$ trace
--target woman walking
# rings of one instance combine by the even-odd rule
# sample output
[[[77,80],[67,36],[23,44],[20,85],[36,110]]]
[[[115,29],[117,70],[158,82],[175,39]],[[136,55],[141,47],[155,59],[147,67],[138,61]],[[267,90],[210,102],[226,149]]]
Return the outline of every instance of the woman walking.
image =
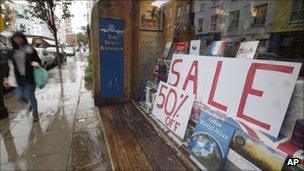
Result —
[[[30,110],[32,110],[33,122],[39,121],[38,109],[37,102],[35,95],[36,84],[34,79],[33,68],[41,66],[41,61],[36,51],[28,42],[25,36],[22,32],[17,32],[12,36],[11,40],[13,48],[9,55],[11,59],[14,66],[14,72],[18,86],[15,91],[19,101],[26,102],[30,101]],[[8,80],[6,79],[4,81],[4,86],[8,88],[10,86]],[[7,74],[6,78],[8,77]]]

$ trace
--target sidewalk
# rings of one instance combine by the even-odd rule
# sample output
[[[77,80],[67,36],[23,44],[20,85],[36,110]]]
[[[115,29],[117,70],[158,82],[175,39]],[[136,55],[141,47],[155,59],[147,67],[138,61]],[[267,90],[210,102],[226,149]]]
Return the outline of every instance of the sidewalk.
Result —
[[[85,59],[78,55],[77,60],[71,57],[67,59],[67,63],[62,68],[64,87],[64,99],[60,98],[60,86],[58,72],[56,68],[49,70],[49,81],[47,86],[42,89],[37,89],[36,93],[38,102],[40,119],[39,123],[33,123],[31,114],[27,110],[27,106],[18,102],[13,92],[6,95],[5,102],[10,114],[9,118],[0,121],[1,161],[1,170],[97,170],[107,170],[111,169],[111,164],[108,155],[102,130],[100,115],[98,109],[94,105],[91,91],[86,89],[83,80],[83,74],[85,66]]]

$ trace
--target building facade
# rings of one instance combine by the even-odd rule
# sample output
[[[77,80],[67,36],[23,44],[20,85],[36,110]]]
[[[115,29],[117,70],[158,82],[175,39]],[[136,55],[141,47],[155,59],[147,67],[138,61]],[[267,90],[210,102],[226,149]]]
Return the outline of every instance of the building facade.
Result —
[[[219,40],[221,39],[221,35],[220,31],[222,20],[222,8],[223,2],[218,0],[213,0],[211,1],[193,1],[193,8],[195,15],[194,19],[195,33],[197,39],[201,39],[204,42],[208,44],[215,40]]]
[[[222,35],[223,39],[226,39],[238,42],[244,41],[259,40],[260,42],[260,47],[258,51],[262,52],[266,52],[269,44],[271,26],[274,20],[275,12],[275,8],[277,1],[267,0],[269,1],[239,1],[235,0],[233,1],[223,1],[223,9],[224,13],[222,21],[223,22],[221,30]]]
[[[290,59],[302,58],[303,60],[304,54],[303,44],[304,42],[304,0],[294,0],[290,1],[276,1],[275,16],[270,29],[271,36],[270,41],[269,51],[275,53],[284,58],[292,58]]]

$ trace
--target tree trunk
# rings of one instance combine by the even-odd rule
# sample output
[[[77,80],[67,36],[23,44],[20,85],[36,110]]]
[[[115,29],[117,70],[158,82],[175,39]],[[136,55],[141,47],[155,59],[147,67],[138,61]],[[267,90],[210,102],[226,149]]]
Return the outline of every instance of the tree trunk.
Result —
[[[65,98],[64,97],[63,80],[62,76],[61,63],[61,59],[59,51],[59,47],[57,35],[56,23],[55,22],[54,12],[51,7],[51,16],[53,28],[52,27],[53,31],[53,35],[55,40],[55,44],[57,56],[55,56],[55,58],[57,57],[57,63],[59,72],[59,76],[61,89],[61,99]]]

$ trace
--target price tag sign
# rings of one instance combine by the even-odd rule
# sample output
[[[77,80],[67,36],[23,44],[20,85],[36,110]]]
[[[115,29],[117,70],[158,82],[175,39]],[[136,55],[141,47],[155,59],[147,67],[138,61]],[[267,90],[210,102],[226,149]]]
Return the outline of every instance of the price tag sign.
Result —
[[[192,107],[194,100],[194,95],[175,87],[163,82],[160,82],[157,92],[152,114],[160,121],[170,130],[174,133],[179,137],[183,139],[185,134],[191,112]]]

